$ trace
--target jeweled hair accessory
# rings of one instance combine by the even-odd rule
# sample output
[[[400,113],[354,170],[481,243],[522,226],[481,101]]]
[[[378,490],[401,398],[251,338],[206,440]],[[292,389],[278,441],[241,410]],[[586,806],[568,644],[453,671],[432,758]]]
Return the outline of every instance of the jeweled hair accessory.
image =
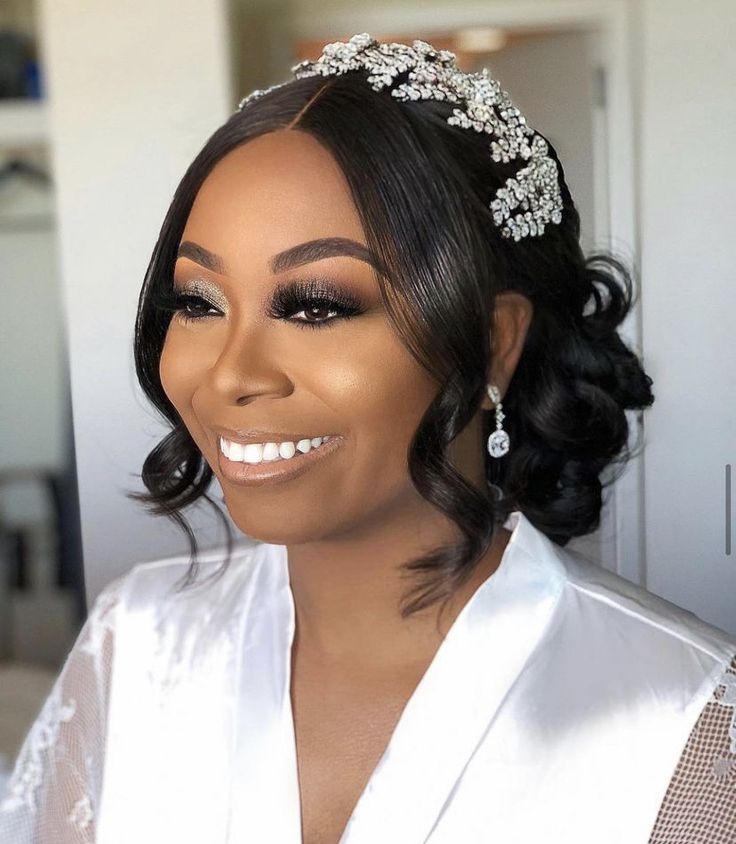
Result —
[[[376,92],[390,86],[398,75],[408,71],[407,80],[391,89],[390,94],[400,100],[446,100],[460,105],[446,121],[451,124],[491,135],[490,149],[492,161],[507,163],[520,157],[528,163],[498,190],[489,205],[495,224],[501,228],[501,235],[519,241],[522,237],[542,235],[547,224],[562,222],[562,201],[557,163],[549,156],[547,142],[531,128],[497,81],[490,77],[487,68],[478,73],[465,73],[457,67],[455,54],[446,50],[438,50],[422,40],[414,40],[411,46],[399,43],[381,43],[366,33],[353,35],[348,42],[326,43],[319,59],[302,61],[290,69],[297,79],[319,75],[339,75],[355,70],[369,70],[368,81]],[[248,103],[288,83],[284,82],[256,90],[239,101],[238,110],[242,110]]]

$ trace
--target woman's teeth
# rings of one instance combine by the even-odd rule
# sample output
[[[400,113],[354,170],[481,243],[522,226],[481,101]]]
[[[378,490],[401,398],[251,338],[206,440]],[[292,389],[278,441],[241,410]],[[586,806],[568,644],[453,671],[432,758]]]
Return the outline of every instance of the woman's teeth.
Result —
[[[296,442],[281,442],[253,443],[245,445],[231,442],[220,437],[220,448],[225,457],[232,461],[255,464],[292,458],[297,452],[306,453],[315,448],[319,448],[323,443],[330,440],[329,435],[310,439],[303,439]]]

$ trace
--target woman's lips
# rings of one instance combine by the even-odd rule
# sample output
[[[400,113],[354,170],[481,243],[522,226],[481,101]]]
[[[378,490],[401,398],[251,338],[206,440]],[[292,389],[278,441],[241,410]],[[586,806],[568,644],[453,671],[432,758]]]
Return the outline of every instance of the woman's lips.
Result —
[[[306,472],[313,466],[336,451],[341,445],[343,441],[342,437],[336,435],[318,447],[310,449],[306,454],[298,452],[291,458],[272,461],[265,461],[258,464],[251,464],[243,462],[229,460],[222,452],[218,444],[218,462],[221,473],[225,479],[235,484],[247,486],[259,486],[272,483],[279,483],[297,478]]]

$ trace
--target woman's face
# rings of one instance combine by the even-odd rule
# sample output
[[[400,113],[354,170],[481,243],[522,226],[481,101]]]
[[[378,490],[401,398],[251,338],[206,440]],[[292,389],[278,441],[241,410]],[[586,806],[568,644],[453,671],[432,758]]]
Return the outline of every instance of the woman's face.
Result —
[[[181,240],[218,256],[219,266],[188,245],[176,262],[174,288],[199,296],[186,313],[211,315],[187,321],[180,310],[171,319],[160,362],[162,386],[220,483],[231,518],[244,533],[262,541],[286,544],[306,542],[355,532],[408,512],[422,503],[408,475],[407,450],[418,423],[439,388],[400,343],[383,308],[373,267],[356,254],[311,255],[306,262],[288,267],[281,253],[322,238],[343,238],[368,247],[346,180],[331,155],[309,133],[283,130],[254,139],[221,159],[200,187]],[[340,445],[297,476],[254,486],[230,481],[221,470],[219,429],[288,432],[299,438],[339,435]],[[341,310],[312,303],[299,294],[293,307],[278,308],[277,287],[308,284],[313,279],[332,285],[357,313],[346,319]],[[280,441],[279,437],[258,436],[257,442]]]

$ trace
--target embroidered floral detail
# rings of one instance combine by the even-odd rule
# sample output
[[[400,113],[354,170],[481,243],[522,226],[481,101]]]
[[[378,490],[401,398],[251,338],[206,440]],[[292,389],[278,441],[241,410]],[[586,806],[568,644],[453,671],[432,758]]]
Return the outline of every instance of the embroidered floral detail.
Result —
[[[716,778],[725,778],[732,769],[736,769],[736,760],[729,759],[724,757],[719,757],[713,763],[713,772]]]
[[[0,803],[0,813],[27,806],[34,814],[37,810],[37,791],[42,782],[44,769],[43,754],[56,744],[60,723],[70,721],[76,711],[76,701],[72,698],[66,706],[62,703],[60,686],[57,682],[47,698],[39,715],[24,742],[15,772],[9,783],[6,796]]]
[[[85,794],[74,805],[68,817],[69,822],[73,824],[78,830],[85,830],[93,820],[94,816],[89,796]]]
[[[98,596],[88,617],[87,624],[88,628],[84,639],[80,644],[80,651],[94,657],[99,657],[106,633],[112,630],[113,621],[110,612],[120,600],[120,591],[125,575],[109,583]]]
[[[724,690],[719,694],[717,690],[713,696],[714,701],[725,706],[730,706],[734,708],[728,732],[730,740],[729,752],[736,755],[736,674],[729,672],[730,666],[719,676],[717,687],[723,686]],[[722,756],[715,759],[713,763],[713,774],[718,779],[725,778],[732,770],[736,770],[736,759]]]
[[[729,728],[730,746],[730,752],[736,754],[736,674],[730,673],[727,670],[723,672],[718,681],[719,686],[726,687],[719,697],[717,693],[714,696],[716,701],[724,705],[735,707]]]

